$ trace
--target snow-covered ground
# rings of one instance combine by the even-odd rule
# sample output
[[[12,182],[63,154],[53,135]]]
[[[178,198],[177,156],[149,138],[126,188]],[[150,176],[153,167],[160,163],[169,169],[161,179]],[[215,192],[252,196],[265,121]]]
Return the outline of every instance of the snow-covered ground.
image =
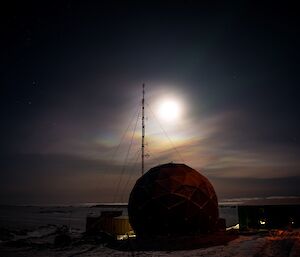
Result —
[[[24,246],[14,247],[0,247],[0,256],[7,257],[27,257],[31,256],[42,257],[50,257],[59,256],[63,257],[80,256],[84,257],[109,256],[115,257],[128,256],[152,256],[165,257],[169,256],[182,257],[198,257],[202,256],[209,257],[263,257],[261,256],[269,257],[273,256],[284,257],[300,257],[300,231],[295,231],[293,232],[285,232],[282,234],[262,236],[263,235],[241,236],[226,245],[217,246],[193,250],[177,251],[151,251],[129,252],[123,252],[111,249],[101,245],[96,245],[86,244],[61,248],[41,248]]]
[[[54,242],[57,231],[61,226],[65,225],[71,228],[71,237],[78,240],[85,228],[85,217],[89,214],[100,214],[101,208],[75,207],[0,207],[0,241],[0,257],[27,257],[32,256],[43,257],[62,256],[60,257],[82,256],[82,257],[111,256],[115,257],[122,256],[176,256],[180,257],[197,256],[240,257],[245,256],[254,257],[267,256],[265,257],[277,256],[300,257],[300,230],[288,231],[284,231],[274,230],[264,234],[242,235],[227,244],[194,250],[176,251],[147,251],[125,252],[114,250],[99,244],[83,242],[64,247],[54,247]],[[222,207],[220,210],[220,216],[227,219],[228,226],[233,225],[237,222],[237,212],[235,207]],[[8,245],[4,241],[13,243]]]

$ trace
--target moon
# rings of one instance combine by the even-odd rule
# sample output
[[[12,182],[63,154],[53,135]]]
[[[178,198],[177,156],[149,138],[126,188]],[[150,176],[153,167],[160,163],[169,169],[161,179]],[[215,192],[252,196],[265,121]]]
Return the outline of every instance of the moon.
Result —
[[[174,99],[166,99],[161,101],[158,107],[158,112],[159,118],[165,121],[175,121],[179,119],[181,112],[181,107],[180,102]]]

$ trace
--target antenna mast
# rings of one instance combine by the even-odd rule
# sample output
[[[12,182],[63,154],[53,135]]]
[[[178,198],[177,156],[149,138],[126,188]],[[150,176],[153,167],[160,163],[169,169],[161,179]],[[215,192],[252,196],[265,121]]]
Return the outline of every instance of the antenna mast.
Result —
[[[143,82],[142,89],[143,87],[142,98],[142,151],[141,155],[142,161],[142,171],[141,169],[142,176],[144,173],[144,158],[145,156],[144,151],[144,147],[145,131],[145,116],[144,118],[145,110],[145,86]]]

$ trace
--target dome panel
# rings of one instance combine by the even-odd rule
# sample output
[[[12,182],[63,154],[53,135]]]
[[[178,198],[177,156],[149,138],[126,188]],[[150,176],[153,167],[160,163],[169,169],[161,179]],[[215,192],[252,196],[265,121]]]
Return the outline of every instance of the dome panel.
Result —
[[[128,212],[130,222],[137,235],[146,237],[150,236],[180,234],[181,235],[197,233],[206,233],[215,229],[218,218],[218,207],[217,198],[214,190],[207,178],[191,168],[183,164],[169,163],[152,168],[137,181],[131,192],[128,205]]]

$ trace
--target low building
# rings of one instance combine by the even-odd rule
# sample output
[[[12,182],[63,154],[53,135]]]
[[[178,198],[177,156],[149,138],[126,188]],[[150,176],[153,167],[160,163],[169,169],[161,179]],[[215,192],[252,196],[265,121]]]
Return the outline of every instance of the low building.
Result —
[[[100,232],[103,232],[112,236],[117,239],[124,239],[132,235],[133,233],[132,229],[129,222],[128,216],[122,216],[122,211],[102,211],[100,216],[88,216],[86,220],[86,232],[90,234],[96,234]]]
[[[242,205],[238,207],[239,226],[240,230],[255,229],[283,229],[300,228],[300,205]]]

